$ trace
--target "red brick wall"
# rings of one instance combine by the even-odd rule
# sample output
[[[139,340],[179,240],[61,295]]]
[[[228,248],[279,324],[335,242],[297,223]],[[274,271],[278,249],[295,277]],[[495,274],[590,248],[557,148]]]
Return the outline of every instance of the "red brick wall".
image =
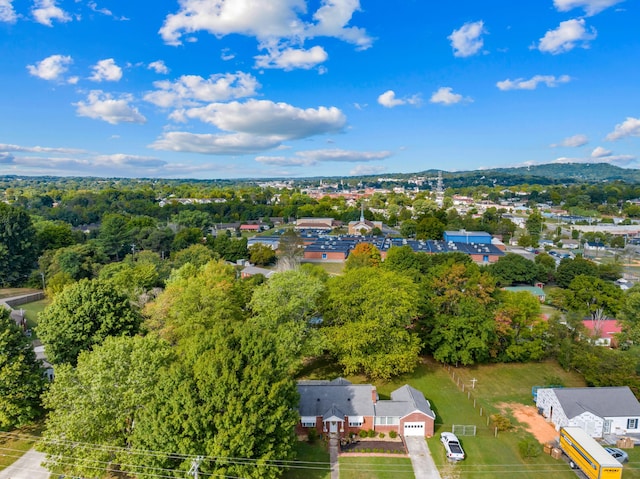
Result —
[[[331,251],[304,251],[304,259],[313,260],[323,260],[322,255],[326,254],[325,260],[341,261],[345,261],[345,253],[341,252]]]
[[[400,427],[399,432],[402,433],[404,429],[404,422],[425,422],[425,437],[432,437],[434,434],[434,420],[424,414],[416,412],[402,418],[400,422]]]

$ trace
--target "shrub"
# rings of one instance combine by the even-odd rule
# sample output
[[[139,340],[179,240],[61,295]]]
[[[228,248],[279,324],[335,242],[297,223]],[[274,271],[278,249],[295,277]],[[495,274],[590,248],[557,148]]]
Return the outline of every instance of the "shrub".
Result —
[[[360,438],[364,438],[368,437],[368,431],[364,430],[360,430],[359,432],[359,436]]]
[[[389,432],[389,437],[393,439],[395,439],[397,436],[397,432],[393,430]]]
[[[371,438],[375,438],[377,434],[375,430],[371,430],[369,431],[368,432],[368,437]]]
[[[508,431],[513,427],[509,418],[500,414],[495,414],[490,417],[492,421],[499,431]]]
[[[385,437],[385,433],[382,433],[382,431],[379,435],[380,438],[384,438]]]
[[[525,438],[518,443],[519,452],[522,458],[525,459],[537,457],[541,454],[542,450],[542,446],[538,441],[533,438]]]
[[[319,436],[318,432],[316,428],[310,428],[308,432],[307,438],[308,442],[312,444],[316,442],[319,437]]]

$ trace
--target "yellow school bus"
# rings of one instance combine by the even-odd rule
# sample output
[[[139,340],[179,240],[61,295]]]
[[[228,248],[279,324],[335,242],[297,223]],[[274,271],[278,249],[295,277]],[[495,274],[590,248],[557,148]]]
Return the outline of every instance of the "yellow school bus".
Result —
[[[560,447],[576,466],[590,479],[621,479],[623,466],[615,459],[598,443],[581,428],[577,427],[563,427],[560,431]]]

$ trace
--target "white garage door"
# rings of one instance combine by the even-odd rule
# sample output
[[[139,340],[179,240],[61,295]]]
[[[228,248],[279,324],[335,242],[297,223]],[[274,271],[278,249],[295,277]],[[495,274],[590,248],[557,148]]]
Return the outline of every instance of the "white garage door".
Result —
[[[424,438],[425,432],[425,422],[404,422],[404,436],[423,436]]]

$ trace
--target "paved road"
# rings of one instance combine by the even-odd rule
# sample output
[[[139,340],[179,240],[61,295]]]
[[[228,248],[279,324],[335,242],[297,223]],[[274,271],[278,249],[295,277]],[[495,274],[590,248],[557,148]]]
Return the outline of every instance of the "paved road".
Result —
[[[413,436],[405,437],[405,441],[409,454],[410,459],[414,470],[415,479],[441,479],[440,473],[436,467],[425,440],[423,437]]]
[[[19,459],[10,466],[0,472],[0,479],[49,479],[49,471],[41,466],[41,464],[45,458],[45,454],[32,449],[28,451]]]

